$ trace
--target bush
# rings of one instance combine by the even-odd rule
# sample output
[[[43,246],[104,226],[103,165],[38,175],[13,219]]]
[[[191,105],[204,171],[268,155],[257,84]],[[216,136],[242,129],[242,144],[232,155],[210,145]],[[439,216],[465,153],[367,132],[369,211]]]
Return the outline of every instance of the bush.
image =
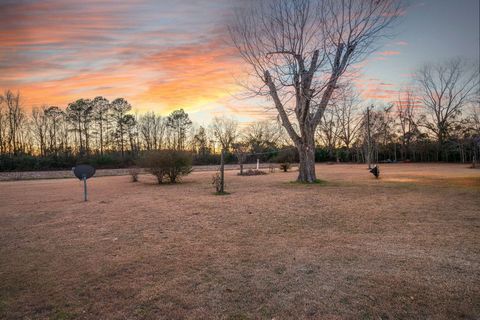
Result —
[[[254,169],[250,169],[248,170],[243,172],[242,176],[249,176],[262,175],[266,175],[267,173],[267,172],[259,170]],[[237,174],[240,175],[240,174],[241,173]]]
[[[293,163],[297,160],[298,157],[297,152],[295,149],[290,148],[288,149],[284,149],[279,151],[277,155],[270,160],[273,162],[282,163],[286,162]]]
[[[166,181],[172,183],[178,182],[182,176],[188,175],[192,170],[192,158],[190,153],[178,150],[160,150],[162,151],[147,152],[141,160],[141,165],[149,172],[157,177],[158,183],[160,184]]]
[[[118,158],[113,156],[114,155],[107,154],[103,154],[105,155],[97,155],[85,160],[85,162],[89,162],[88,163],[96,168],[120,167],[120,162]]]
[[[280,170],[287,172],[291,167],[291,163],[293,163],[294,162],[296,157],[295,150],[291,149],[287,149],[279,152],[279,154],[273,159],[272,160],[279,163]]]
[[[129,175],[131,176],[132,182],[138,182],[138,177],[140,173],[140,169],[138,168],[130,168],[128,171]]]

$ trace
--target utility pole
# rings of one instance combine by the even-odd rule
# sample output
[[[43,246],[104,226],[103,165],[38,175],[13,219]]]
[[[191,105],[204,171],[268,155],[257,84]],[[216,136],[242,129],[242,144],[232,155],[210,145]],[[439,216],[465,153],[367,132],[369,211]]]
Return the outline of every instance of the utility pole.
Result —
[[[367,155],[368,169],[371,169],[371,142],[370,123],[370,110],[373,109],[373,104],[371,107],[367,107]]]

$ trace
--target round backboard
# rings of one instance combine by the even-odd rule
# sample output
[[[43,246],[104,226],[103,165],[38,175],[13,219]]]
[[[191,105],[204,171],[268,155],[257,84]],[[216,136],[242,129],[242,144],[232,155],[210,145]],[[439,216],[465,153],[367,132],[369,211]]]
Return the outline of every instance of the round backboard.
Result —
[[[83,180],[85,176],[86,180],[87,179],[91,177],[95,174],[95,168],[89,165],[78,165],[72,169],[75,175],[78,179]]]

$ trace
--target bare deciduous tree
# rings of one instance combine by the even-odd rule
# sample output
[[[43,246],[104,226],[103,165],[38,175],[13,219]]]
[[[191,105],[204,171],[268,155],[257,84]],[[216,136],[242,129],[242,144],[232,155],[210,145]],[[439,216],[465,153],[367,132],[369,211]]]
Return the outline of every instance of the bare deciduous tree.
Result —
[[[142,139],[145,145],[145,149],[149,151],[152,150],[158,150],[162,148],[163,144],[163,140],[165,132],[166,126],[166,120],[159,115],[157,115],[153,112],[148,112],[141,116],[139,120],[139,128]]]
[[[192,122],[189,117],[188,113],[187,113],[182,109],[173,111],[167,118],[166,121],[166,126],[169,128],[171,141],[170,142],[172,149],[183,150],[186,142],[187,136],[187,131],[192,127]]]
[[[195,133],[192,139],[192,150],[202,156],[204,156],[210,152],[210,150],[208,144],[208,138],[206,129],[202,126],[201,125]]]
[[[0,95],[0,154],[3,154],[7,152],[7,145],[6,141],[7,133],[8,128],[7,127],[6,114],[4,110],[4,103],[3,95]]]
[[[418,134],[418,130],[416,120],[416,104],[414,95],[411,90],[406,90],[398,99],[396,103],[396,108],[399,127],[400,135],[401,149],[401,158],[405,160],[409,158],[410,150],[410,145],[414,137]]]
[[[335,90],[350,65],[361,60],[375,49],[373,45],[378,39],[388,34],[388,28],[400,13],[400,1],[389,0],[267,0],[250,3],[248,7],[237,11],[229,27],[231,37],[241,56],[249,65],[259,85],[252,89],[256,93],[270,96],[274,104],[282,123],[299,152],[300,163],[298,181],[312,183],[316,180],[315,165],[315,148],[314,135]]]
[[[105,129],[105,125],[108,121],[110,116],[111,106],[108,100],[101,96],[97,96],[92,100],[93,107],[94,119],[96,122],[99,130],[98,134],[99,138],[99,143],[100,153],[103,157],[104,149],[104,143]]]
[[[238,135],[238,123],[235,119],[224,117],[217,117],[217,116],[212,119],[211,128],[214,135],[224,150],[229,150],[232,145],[235,141]]]
[[[471,114],[471,124],[473,133],[472,138],[473,155],[472,160],[472,167],[476,167],[477,162],[479,162],[480,158],[480,93],[477,98],[477,102],[472,109]]]
[[[63,120],[65,115],[63,111],[58,107],[54,106],[50,106],[44,110],[44,114],[48,121],[48,128],[49,148],[50,152],[57,154],[58,150],[57,145],[57,133],[58,133],[61,121]]]
[[[480,134],[480,101],[478,101],[474,106],[471,111],[471,115],[470,115],[472,123],[472,126],[479,136]]]
[[[41,109],[35,108],[32,109],[32,120],[34,136],[37,139],[40,150],[40,155],[45,156],[46,154],[46,143],[47,133],[49,129],[48,123],[48,119],[45,112],[47,110],[46,107],[42,107]]]
[[[11,153],[16,154],[19,152],[21,140],[21,128],[24,123],[26,118],[21,106],[21,100],[19,91],[15,95],[11,90],[6,90],[3,96],[2,100],[6,107],[6,116],[8,124],[8,147]]]
[[[246,143],[242,143],[238,142],[240,143],[233,143],[232,147],[237,158],[240,169],[240,175],[243,175],[243,166],[247,158],[248,152],[248,144]]]
[[[79,152],[81,155],[89,152],[90,125],[89,125],[92,119],[92,113],[93,109],[92,105],[91,100],[87,99],[79,99],[74,102],[69,104],[66,111],[67,117],[74,127],[74,129],[78,134]]]
[[[335,104],[330,108],[325,110],[323,119],[317,128],[317,136],[320,143],[327,147],[328,151],[328,156],[331,160],[335,155],[335,150],[338,144],[339,138],[338,140],[340,129],[336,109],[340,109],[340,106]]]
[[[348,86],[342,89],[337,102],[337,106],[334,110],[336,114],[338,126],[338,138],[346,148],[347,152],[347,159],[350,159],[350,149],[357,139],[361,131],[362,125],[362,118],[359,112],[360,100],[359,95],[355,92],[353,87]]]
[[[251,148],[251,151],[255,153],[260,153],[268,150],[269,149],[276,149],[278,146],[278,144],[281,139],[284,132],[282,126],[278,122],[266,120],[254,122],[250,124],[242,130],[244,138]]]
[[[437,160],[439,160],[440,152],[449,135],[450,131],[456,120],[461,114],[465,106],[478,96],[479,88],[479,81],[478,66],[469,64],[459,58],[455,58],[442,63],[435,63],[427,64],[417,71],[416,76],[419,91],[426,113],[424,118],[423,125],[434,134],[437,139],[438,144],[437,155]]]
[[[116,138],[120,145],[122,158],[124,157],[125,143],[125,136],[127,133],[127,127],[126,123],[127,119],[125,118],[127,114],[132,108],[128,101],[123,98],[117,98],[111,103],[112,115],[116,123],[115,133],[114,134]]]

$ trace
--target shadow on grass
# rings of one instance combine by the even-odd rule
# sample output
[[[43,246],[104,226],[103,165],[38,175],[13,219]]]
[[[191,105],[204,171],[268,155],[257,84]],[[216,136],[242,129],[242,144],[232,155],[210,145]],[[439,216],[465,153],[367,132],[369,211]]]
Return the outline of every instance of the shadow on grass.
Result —
[[[325,180],[317,179],[310,183],[308,182],[297,181],[299,180],[291,181],[287,182],[292,185],[302,185],[306,186],[315,185],[321,186],[332,185],[332,183]]]
[[[223,191],[225,192],[214,192],[213,195],[221,196],[230,195],[230,194],[231,193],[227,192]]]
[[[130,183],[135,184],[147,186],[165,187],[169,187],[184,185],[192,185],[199,184],[200,182],[186,178],[187,179],[180,179],[175,182],[166,181],[162,183],[157,183],[159,182],[155,179],[157,178],[149,177],[149,179],[140,179],[139,177],[139,180],[135,182],[130,181]]]

